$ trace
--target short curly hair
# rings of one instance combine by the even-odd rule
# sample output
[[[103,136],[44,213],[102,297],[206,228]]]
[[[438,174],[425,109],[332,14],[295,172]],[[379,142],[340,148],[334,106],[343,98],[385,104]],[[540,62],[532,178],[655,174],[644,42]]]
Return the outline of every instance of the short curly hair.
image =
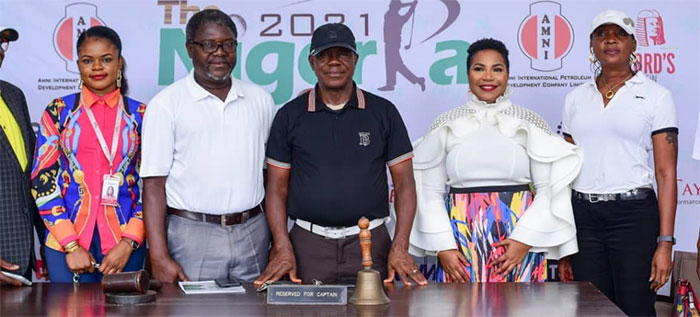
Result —
[[[238,35],[236,26],[230,16],[220,10],[214,9],[205,9],[194,14],[187,23],[186,28],[186,38],[188,42],[193,41],[196,33],[205,24],[212,23],[224,26],[230,29],[236,39]]]
[[[473,56],[478,52],[484,50],[494,50],[498,52],[503,58],[505,63],[506,68],[509,72],[509,67],[508,50],[502,41],[491,38],[485,38],[478,40],[470,45],[467,51],[468,54],[467,59],[467,69],[471,68],[472,60]]]

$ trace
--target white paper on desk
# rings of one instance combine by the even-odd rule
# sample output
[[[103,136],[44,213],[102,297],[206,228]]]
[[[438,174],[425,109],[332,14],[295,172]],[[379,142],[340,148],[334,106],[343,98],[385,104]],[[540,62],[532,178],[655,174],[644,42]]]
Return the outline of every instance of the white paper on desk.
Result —
[[[212,280],[208,281],[188,281],[184,282],[182,281],[178,282],[179,286],[185,294],[204,294],[227,293],[246,293],[245,289],[241,286],[236,286],[223,288],[216,285],[215,281]]]

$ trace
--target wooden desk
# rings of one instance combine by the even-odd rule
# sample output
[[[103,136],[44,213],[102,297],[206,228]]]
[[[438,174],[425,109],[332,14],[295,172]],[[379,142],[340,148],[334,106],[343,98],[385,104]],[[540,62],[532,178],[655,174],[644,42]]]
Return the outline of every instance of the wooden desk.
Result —
[[[396,286],[386,291],[393,302],[384,306],[364,307],[350,305],[344,306],[274,306],[265,304],[266,295],[257,293],[251,285],[245,285],[247,294],[184,295],[176,284],[164,284],[155,303],[130,306],[120,306],[105,304],[104,295],[98,284],[82,284],[36,283],[31,287],[4,287],[0,289],[0,316],[77,316],[81,317],[98,316],[165,316],[170,315],[193,316],[281,316],[285,317],[302,315],[317,316],[471,316],[508,315],[545,317],[554,316],[625,316],[622,312],[600,292],[589,283],[540,283],[536,284],[518,283],[455,284],[433,284],[423,287],[408,288]]]

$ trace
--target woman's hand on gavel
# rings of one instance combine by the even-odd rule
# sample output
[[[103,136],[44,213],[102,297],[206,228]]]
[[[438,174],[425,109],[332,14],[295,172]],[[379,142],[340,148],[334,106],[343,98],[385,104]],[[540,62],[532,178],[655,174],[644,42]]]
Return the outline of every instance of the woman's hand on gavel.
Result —
[[[100,272],[105,275],[110,274],[117,273],[121,272],[124,267],[128,261],[133,249],[131,245],[122,239],[118,244],[113,247],[106,255],[103,260],[99,268]]]
[[[66,263],[70,271],[75,273],[82,274],[86,272],[92,273],[94,270],[93,264],[95,261],[93,256],[86,250],[81,246],[71,253],[67,253],[65,257]]]

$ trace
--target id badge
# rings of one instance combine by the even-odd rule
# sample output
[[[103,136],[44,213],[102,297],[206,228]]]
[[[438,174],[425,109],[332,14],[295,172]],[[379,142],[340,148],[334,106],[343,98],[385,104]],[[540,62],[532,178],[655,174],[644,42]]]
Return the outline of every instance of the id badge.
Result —
[[[101,205],[112,206],[116,206],[117,204],[118,188],[119,190],[120,180],[118,176],[112,175],[103,175],[103,182],[101,194]]]

